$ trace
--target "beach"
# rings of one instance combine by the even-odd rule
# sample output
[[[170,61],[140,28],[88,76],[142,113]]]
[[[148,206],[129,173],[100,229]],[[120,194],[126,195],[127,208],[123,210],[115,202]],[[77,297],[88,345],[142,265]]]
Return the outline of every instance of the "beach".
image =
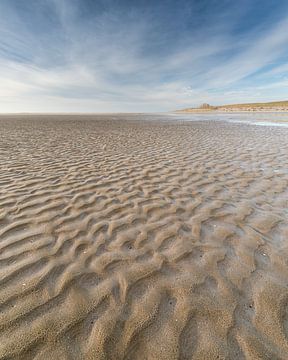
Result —
[[[160,116],[155,120],[151,115],[0,115],[0,359],[89,359],[105,360],[116,359],[166,360],[183,359],[287,359],[288,345],[288,127],[261,126],[223,121],[179,121]]]

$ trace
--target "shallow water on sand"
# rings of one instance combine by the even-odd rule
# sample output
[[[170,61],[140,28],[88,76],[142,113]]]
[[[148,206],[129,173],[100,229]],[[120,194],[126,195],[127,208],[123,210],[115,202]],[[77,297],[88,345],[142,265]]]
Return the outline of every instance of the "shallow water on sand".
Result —
[[[217,113],[169,113],[168,117],[174,120],[191,121],[223,121],[235,123],[249,124],[253,125],[272,126],[288,127],[288,112],[258,112],[226,113]]]

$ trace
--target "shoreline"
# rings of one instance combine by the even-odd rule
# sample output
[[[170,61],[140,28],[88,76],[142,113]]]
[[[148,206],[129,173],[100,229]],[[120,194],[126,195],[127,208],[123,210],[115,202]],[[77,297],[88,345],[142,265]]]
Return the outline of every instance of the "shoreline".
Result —
[[[207,114],[211,113],[212,114],[216,113],[219,114],[224,113],[222,114],[231,113],[278,113],[283,114],[287,113],[288,115],[288,108],[284,110],[273,109],[269,109],[261,110],[260,109],[250,110],[242,109],[244,110],[239,109],[231,110],[232,109],[226,110],[221,109],[217,110],[204,110],[200,109],[182,110],[177,110],[172,113],[202,113]]]

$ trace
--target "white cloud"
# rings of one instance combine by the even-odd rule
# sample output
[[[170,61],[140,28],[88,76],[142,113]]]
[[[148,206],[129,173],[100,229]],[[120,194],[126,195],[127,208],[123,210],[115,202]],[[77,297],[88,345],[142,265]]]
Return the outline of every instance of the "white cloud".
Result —
[[[202,37],[198,35],[189,39],[187,33],[179,46],[170,44],[171,48],[157,48],[158,33],[153,35],[153,26],[145,16],[138,18],[120,18],[117,13],[105,13],[85,24],[76,20],[79,10],[73,1],[61,0],[54,0],[49,4],[54,6],[62,32],[61,40],[57,42],[57,38],[40,37],[27,29],[13,12],[9,14],[13,27],[9,28],[6,20],[0,27],[1,38],[5,40],[5,49],[0,50],[0,99],[2,112],[17,111],[141,111],[167,110],[198,104],[202,102],[224,103],[265,99],[275,95],[284,96],[283,89],[288,85],[285,79],[271,82],[262,87],[255,84],[247,84],[239,89],[239,81],[268,65],[275,64],[275,69],[266,72],[271,75],[287,72],[287,64],[276,67],[278,61],[287,53],[288,37],[288,19],[286,18],[264,33],[250,33],[250,38],[242,39],[229,35],[229,30],[232,25],[227,22],[226,26],[211,28],[202,30]],[[238,40],[242,42],[238,46],[233,41]],[[154,46],[153,51],[148,50],[150,45]],[[11,30],[18,28],[22,30],[17,32]],[[24,55],[19,61],[19,55]],[[3,49],[3,40],[0,44]]]

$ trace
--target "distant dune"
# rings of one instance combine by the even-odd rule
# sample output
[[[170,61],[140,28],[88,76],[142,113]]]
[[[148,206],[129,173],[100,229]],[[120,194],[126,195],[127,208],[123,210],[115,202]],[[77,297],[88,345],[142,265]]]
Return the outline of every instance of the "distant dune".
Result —
[[[279,101],[277,102],[255,103],[236,104],[224,105],[214,106],[207,104],[203,104],[197,108],[188,108],[181,110],[175,112],[209,112],[213,111],[222,112],[267,112],[271,111],[282,112],[288,112],[288,101]]]

